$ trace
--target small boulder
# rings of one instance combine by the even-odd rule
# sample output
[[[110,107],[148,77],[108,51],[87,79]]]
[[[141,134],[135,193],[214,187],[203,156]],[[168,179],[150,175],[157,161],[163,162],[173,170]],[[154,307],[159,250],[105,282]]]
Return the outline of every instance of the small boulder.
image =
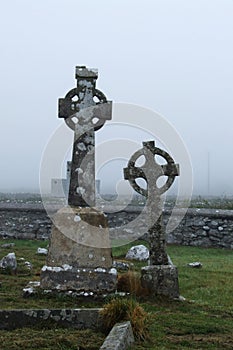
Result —
[[[113,261],[113,267],[117,269],[117,270],[128,271],[129,269],[129,264],[121,261]]]
[[[38,248],[37,250],[37,254],[46,255],[48,254],[48,250],[45,248]]]
[[[191,262],[193,263],[188,263],[187,265],[188,267],[197,268],[202,268],[202,264],[199,262]]]
[[[7,248],[11,248],[15,246],[15,243],[4,243],[6,244],[2,244],[1,247],[1,248],[5,248],[3,249]]]
[[[16,272],[17,268],[17,262],[16,257],[14,252],[8,254],[0,260],[0,268],[1,268],[6,271],[7,270],[12,272]]]
[[[27,261],[26,262],[24,258],[20,258],[19,260],[18,258],[17,264],[18,262],[18,266],[17,271],[19,275],[30,275],[32,271],[33,266],[32,266],[31,262]]]
[[[37,291],[38,290],[40,286],[40,282],[38,281],[30,281],[27,286],[23,289],[23,297],[28,297],[34,295],[36,295]]]
[[[149,251],[147,247],[143,245],[138,245],[130,248],[126,255],[126,259],[130,259],[134,260],[145,261],[149,259]]]
[[[32,270],[32,266],[33,267],[31,262],[27,261],[25,261],[24,264],[25,268],[30,271]]]

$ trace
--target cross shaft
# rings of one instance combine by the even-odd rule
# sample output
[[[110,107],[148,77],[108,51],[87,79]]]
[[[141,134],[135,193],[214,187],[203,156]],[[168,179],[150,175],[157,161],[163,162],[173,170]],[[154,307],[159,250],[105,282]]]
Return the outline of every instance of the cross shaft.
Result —
[[[151,265],[168,265],[168,257],[166,251],[166,243],[165,234],[162,217],[161,199],[161,195],[170,188],[176,176],[179,176],[179,166],[175,163],[168,153],[155,146],[154,141],[150,141],[148,142],[143,142],[143,148],[133,154],[128,163],[128,167],[124,169],[124,177],[128,180],[135,191],[148,198],[147,202],[150,226],[149,230],[150,248],[150,261]],[[135,181],[139,178],[143,178],[147,183],[147,188],[145,189],[139,186]],[[163,186],[159,187],[156,181],[162,176],[167,176],[167,180]],[[143,155],[145,159],[143,166],[139,167],[135,166],[137,159]],[[155,156],[159,156],[165,159],[168,164],[161,165],[157,163]]]
[[[96,81],[98,77],[98,73],[96,69],[89,69],[84,66],[77,66],[76,71],[77,87],[69,91],[64,98],[59,98],[59,118],[64,118],[66,123],[74,132],[74,139],[72,157],[70,182],[68,198],[68,204],[73,206],[84,207],[88,206],[92,207],[95,206],[95,137],[94,133],[104,125],[105,121],[111,119],[112,104],[108,101],[103,93],[96,89]]]

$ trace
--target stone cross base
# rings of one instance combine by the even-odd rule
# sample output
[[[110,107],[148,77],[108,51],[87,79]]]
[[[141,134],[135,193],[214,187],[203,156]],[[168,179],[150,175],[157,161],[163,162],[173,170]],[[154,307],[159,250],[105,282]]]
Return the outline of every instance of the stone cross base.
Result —
[[[111,293],[116,290],[117,273],[115,268],[110,269],[98,268],[94,269],[88,268],[78,268],[72,267],[68,265],[64,265],[61,267],[55,267],[43,266],[41,273],[41,282],[40,287],[45,290],[60,291],[64,292],[69,291],[74,291],[78,293],[92,296],[93,295],[100,295]]]
[[[104,292],[111,292],[115,290],[117,277],[115,269],[112,269],[112,259],[107,221],[104,213],[88,207],[73,207],[67,206],[58,211],[53,218],[53,224],[50,241],[50,245],[47,260],[47,264],[42,268],[41,275],[41,289],[68,291],[68,290],[98,293]]]
[[[173,265],[152,265],[141,268],[141,282],[143,287],[148,289],[151,295],[161,295],[166,296],[172,298],[179,298],[180,294],[179,295],[178,272],[177,267]]]

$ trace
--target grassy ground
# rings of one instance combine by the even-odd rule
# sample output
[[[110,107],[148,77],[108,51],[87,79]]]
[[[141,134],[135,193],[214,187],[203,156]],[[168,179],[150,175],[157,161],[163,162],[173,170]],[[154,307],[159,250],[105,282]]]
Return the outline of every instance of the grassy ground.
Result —
[[[233,337],[232,333],[233,325],[233,296],[232,292],[233,284],[233,255],[232,251],[216,249],[206,249],[187,247],[173,247],[168,249],[170,255],[173,259],[173,261],[178,267],[179,272],[180,292],[186,299],[184,303],[176,302],[171,303],[164,300],[148,301],[142,304],[146,310],[152,313],[153,321],[151,325],[151,341],[142,345],[138,344],[134,349],[233,349]],[[195,261],[200,261],[203,265],[203,269],[197,269],[187,268],[186,263]]]
[[[42,350],[85,350],[96,350],[100,348],[104,341],[104,335],[100,333],[95,333],[89,330],[78,331],[73,329],[64,329],[60,328],[46,329],[32,329],[24,328],[11,331],[0,331],[0,336],[1,350],[16,350],[20,349],[29,350],[33,349]]]
[[[149,341],[139,342],[134,345],[132,349],[233,349],[233,337],[232,333],[233,325],[233,252],[229,250],[215,249],[206,249],[194,247],[188,247],[168,246],[168,253],[178,268],[179,274],[180,294],[186,298],[185,302],[169,301],[163,298],[139,298],[140,304],[151,314],[150,337]],[[14,251],[18,259],[22,257],[34,264],[31,275],[20,266],[17,275],[0,274],[0,280],[2,284],[0,291],[0,307],[6,309],[19,308],[78,308],[84,305],[82,301],[63,297],[46,297],[41,295],[31,298],[22,298],[22,289],[30,280],[39,280],[40,269],[45,262],[45,257],[36,254],[37,247],[47,247],[47,242],[33,241],[14,241],[15,247],[8,249],[0,248],[0,258],[10,252]],[[93,350],[99,348],[104,338],[103,334],[98,334],[88,331],[79,332],[74,330],[52,328],[52,329],[30,329],[17,330],[10,332],[0,331],[1,350],[26,349],[85,349]],[[118,258],[124,257],[128,246],[113,248],[113,255]],[[187,267],[188,262],[200,261],[203,265],[202,269],[195,269]],[[135,263],[134,270],[138,272],[144,263]],[[102,306],[101,302],[97,303],[89,302],[89,306]],[[0,241],[0,245],[8,241]]]

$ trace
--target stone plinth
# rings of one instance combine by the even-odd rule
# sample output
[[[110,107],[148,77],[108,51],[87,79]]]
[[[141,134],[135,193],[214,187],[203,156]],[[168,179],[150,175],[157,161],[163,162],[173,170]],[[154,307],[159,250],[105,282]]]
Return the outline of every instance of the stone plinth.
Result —
[[[47,263],[50,266],[62,266],[64,263],[76,267],[89,267],[95,268],[100,267],[107,268],[111,268],[112,264],[112,260],[109,236],[109,231],[107,225],[107,220],[104,214],[92,208],[86,207],[64,207],[55,214],[53,218],[53,225],[51,234],[50,245],[48,254]]]
[[[178,270],[176,266],[172,265],[153,265],[149,266],[141,268],[141,278],[142,286],[148,289],[152,295],[161,295],[166,296],[172,298],[179,298]]]
[[[41,277],[41,288],[44,289],[63,291],[71,290],[81,292],[95,293],[110,292],[115,290],[117,276],[115,269],[112,269],[112,258],[106,216],[102,213],[92,208],[84,207],[78,207],[76,208],[67,206],[63,208],[54,215],[49,250],[47,260],[47,265],[42,268]]]
[[[43,266],[41,274],[41,283],[40,288],[45,289],[60,291],[77,291],[81,296],[83,292],[87,293],[84,295],[96,295],[101,294],[110,293],[114,291],[116,287],[116,283],[117,271],[113,268],[109,269],[97,268],[82,268],[72,267],[68,265],[64,265],[61,267],[57,267]]]
[[[77,329],[87,329],[100,330],[102,325],[101,324],[101,320],[99,316],[100,308],[95,308],[67,309],[46,309],[27,309],[5,310],[0,310],[0,330],[5,330],[9,331],[26,327],[38,326],[38,324],[40,328],[42,325],[46,328],[52,325],[62,327],[71,327]]]

